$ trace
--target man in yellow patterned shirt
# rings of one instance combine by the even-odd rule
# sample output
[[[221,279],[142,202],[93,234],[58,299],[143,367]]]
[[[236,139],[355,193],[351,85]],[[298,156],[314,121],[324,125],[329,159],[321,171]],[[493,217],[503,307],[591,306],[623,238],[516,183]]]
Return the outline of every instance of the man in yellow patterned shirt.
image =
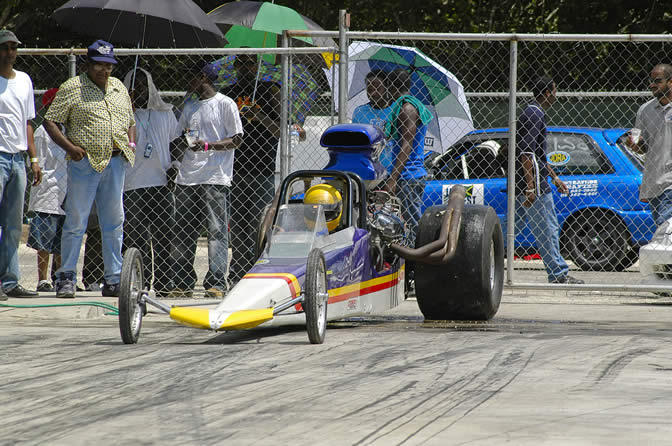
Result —
[[[95,200],[102,237],[105,285],[102,291],[103,296],[118,296],[122,261],[122,245],[124,216],[122,199],[126,165],[135,161],[135,120],[128,91],[120,80],[110,75],[116,62],[111,44],[100,39],[87,48],[86,72],[63,83],[45,117],[44,126],[52,139],[67,152],[68,164],[68,187],[64,207],[66,214],[61,241],[62,265],[57,273],[56,297],[75,297],[76,267],[91,207]],[[65,128],[65,136],[58,125],[62,124]]]

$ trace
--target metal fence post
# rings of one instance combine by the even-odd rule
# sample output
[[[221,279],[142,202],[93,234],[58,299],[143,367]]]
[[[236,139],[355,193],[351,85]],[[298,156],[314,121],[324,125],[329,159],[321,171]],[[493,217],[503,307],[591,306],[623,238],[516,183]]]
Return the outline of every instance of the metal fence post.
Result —
[[[76,76],[76,57],[74,53],[73,48],[71,48],[70,55],[69,53],[68,57],[69,77],[73,77]]]
[[[513,276],[515,233],[515,184],[516,124],[516,115],[517,75],[517,59],[518,55],[517,40],[513,39],[510,42],[510,69],[509,92],[509,137],[507,174],[507,226],[506,230],[507,238],[507,282],[509,285],[513,284]]]
[[[280,128],[280,180],[284,179],[289,174],[289,140],[288,127],[289,117],[288,113],[289,107],[289,54],[282,54],[281,58],[282,74],[281,101]],[[282,41],[282,47],[286,49],[289,45],[289,38],[286,32],[283,32]]]
[[[347,105],[348,67],[348,39],[346,33],[349,19],[346,10],[340,10],[339,13],[339,102],[338,119],[339,123],[345,123],[346,119]]]

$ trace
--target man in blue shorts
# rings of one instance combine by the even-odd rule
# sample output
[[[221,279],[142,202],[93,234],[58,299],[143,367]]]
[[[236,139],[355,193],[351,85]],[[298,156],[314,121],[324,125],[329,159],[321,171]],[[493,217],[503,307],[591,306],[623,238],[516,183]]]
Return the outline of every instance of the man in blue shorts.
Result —
[[[52,281],[55,282],[55,272],[60,268],[61,260],[60,251],[62,229],[65,218],[65,213],[61,207],[66,194],[67,184],[67,166],[65,158],[65,153],[49,136],[43,126],[39,126],[34,133],[35,144],[43,174],[43,181],[38,185],[32,187],[30,195],[29,210],[35,213],[31,221],[27,246],[37,250],[38,292],[46,292],[53,291]],[[58,88],[53,88],[46,91],[42,97],[42,104],[44,109],[48,109],[56,94]],[[53,255],[51,267],[51,280],[49,280],[48,271],[50,254]]]

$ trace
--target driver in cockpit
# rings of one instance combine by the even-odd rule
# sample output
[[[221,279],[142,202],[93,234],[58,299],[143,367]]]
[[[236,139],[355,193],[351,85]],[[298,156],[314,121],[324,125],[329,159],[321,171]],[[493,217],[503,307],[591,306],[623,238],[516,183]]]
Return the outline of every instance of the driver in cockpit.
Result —
[[[339,226],[343,212],[343,202],[341,194],[336,187],[329,184],[317,184],[309,188],[306,192],[303,200],[304,204],[322,205],[327,226],[329,233],[333,233]]]

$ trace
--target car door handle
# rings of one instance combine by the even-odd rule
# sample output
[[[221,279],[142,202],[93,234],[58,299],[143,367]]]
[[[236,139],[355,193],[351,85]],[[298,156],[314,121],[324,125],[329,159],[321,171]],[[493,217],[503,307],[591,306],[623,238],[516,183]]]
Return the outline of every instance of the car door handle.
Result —
[[[500,189],[500,192],[502,192],[506,193],[507,192],[507,188],[503,188],[505,189]]]

